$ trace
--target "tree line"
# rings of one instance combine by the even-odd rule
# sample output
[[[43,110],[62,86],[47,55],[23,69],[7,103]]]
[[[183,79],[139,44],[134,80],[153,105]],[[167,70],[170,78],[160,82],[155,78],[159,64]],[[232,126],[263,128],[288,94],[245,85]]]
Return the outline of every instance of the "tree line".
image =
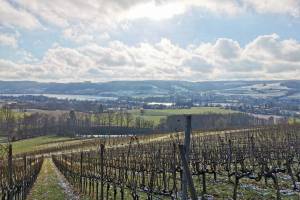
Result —
[[[109,127],[116,126],[130,128],[128,127],[137,128],[154,128],[154,122],[146,120],[141,117],[136,117],[131,113],[126,110],[122,110],[116,111],[112,110],[106,111],[99,111],[95,113],[87,113],[71,111],[67,112],[51,113],[43,113],[39,112],[33,113],[19,112],[15,112],[7,106],[3,106],[0,110],[0,136],[5,136],[12,140],[20,139],[42,135],[56,134],[57,135],[76,135],[77,130],[88,129],[92,127],[101,126]]]
[[[91,113],[77,112],[73,110],[69,111],[47,112],[48,111],[32,113],[24,112],[16,112],[7,106],[3,106],[0,110],[0,136],[7,136],[10,140],[14,140],[37,136],[44,135],[60,135],[64,136],[87,135],[96,134],[91,132],[102,128],[104,132],[113,127],[115,132],[119,131],[123,134],[128,133],[128,128],[143,129],[153,129],[161,131],[182,131],[184,128],[184,116],[182,115],[169,116],[160,120],[159,124],[155,124],[154,121],[147,120],[141,116],[135,115],[128,110],[104,110],[100,108],[95,112]],[[222,130],[232,128],[260,126],[271,125],[268,120],[258,118],[242,113],[220,114],[206,113],[208,114],[197,115],[193,115],[192,126],[194,130]]]

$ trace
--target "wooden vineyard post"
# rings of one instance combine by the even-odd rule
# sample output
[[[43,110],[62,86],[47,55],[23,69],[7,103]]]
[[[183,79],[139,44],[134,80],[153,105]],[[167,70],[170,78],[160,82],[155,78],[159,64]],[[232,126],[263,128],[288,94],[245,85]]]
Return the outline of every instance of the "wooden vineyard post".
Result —
[[[124,173],[125,175],[124,171],[125,159],[126,161],[124,153],[122,153],[122,157],[121,172],[121,200],[124,200]]]
[[[27,178],[27,164],[26,155],[23,156],[24,168],[24,175],[25,179],[23,181],[22,197],[24,200],[27,192],[26,189],[26,186],[27,182],[26,184]]]
[[[148,194],[148,199],[151,199],[152,200],[152,193],[154,189],[155,184],[156,170],[152,170],[151,172],[149,186],[149,190],[150,190]],[[154,169],[156,169],[158,165],[160,160],[161,152],[159,149],[156,154],[155,152],[155,154],[154,167],[155,165]]]
[[[185,118],[185,134],[184,138],[185,158],[187,162],[188,164],[189,162],[189,151],[190,147],[191,129],[191,120],[192,116],[190,115],[186,115]],[[186,173],[183,173],[182,188],[182,200],[187,200],[188,198],[187,188],[188,180],[187,181]]]
[[[70,167],[72,171],[73,169],[73,153],[71,153],[70,158],[71,156],[71,160]],[[74,182],[75,184],[75,178],[74,180],[75,176],[71,176],[73,184]]]
[[[180,154],[182,162],[183,169],[185,176],[186,180],[188,184],[191,196],[191,199],[193,200],[197,200],[197,196],[196,192],[192,178],[192,176],[189,169],[188,163],[186,157],[186,151],[184,146],[183,145],[179,145]]]
[[[12,146],[13,145],[9,144],[8,149],[8,181],[9,189],[8,200],[12,200],[13,199],[13,195],[12,191],[13,187],[13,168],[12,164],[13,166],[12,159]]]
[[[176,171],[177,173],[176,168],[176,163],[177,165],[176,160],[176,144],[174,141],[173,146],[173,178],[172,176],[173,180],[173,189],[172,189],[175,196],[176,199],[177,197],[177,190],[176,175]]]
[[[100,147],[100,182],[101,180],[100,185],[100,200],[104,200],[104,179],[103,181],[104,177],[104,144],[101,144]]]
[[[80,155],[80,190],[82,193],[83,189],[82,191],[83,184],[83,180],[82,182],[83,176],[83,152],[81,152]]]

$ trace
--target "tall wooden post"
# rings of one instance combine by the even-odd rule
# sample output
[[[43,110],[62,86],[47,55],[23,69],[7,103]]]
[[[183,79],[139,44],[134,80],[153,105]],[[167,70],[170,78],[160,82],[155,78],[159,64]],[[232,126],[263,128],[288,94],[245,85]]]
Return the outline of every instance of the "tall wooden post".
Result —
[[[186,115],[185,118],[185,129],[184,144],[185,154],[186,162],[189,163],[189,155],[190,149],[191,131],[191,120],[192,116],[190,115]],[[182,200],[187,200],[188,198],[188,182],[186,173],[184,171],[183,175],[182,186]]]
[[[186,115],[186,120],[185,133],[184,144],[186,152],[186,157],[188,162],[189,160],[189,154],[190,148],[191,132],[191,120],[192,116],[190,115]]]
[[[81,152],[80,155],[80,190],[82,193],[83,189],[83,179],[82,181],[83,177],[83,152]]]
[[[27,163],[26,156],[24,153],[23,160],[24,164],[24,168],[23,171],[24,169],[24,174],[25,178],[23,182],[22,197],[24,200],[27,192],[26,189],[27,172]]]
[[[13,199],[13,195],[12,191],[13,187],[13,170],[12,155],[12,146],[13,145],[9,144],[8,149],[8,181],[9,189],[8,200],[12,200]]]
[[[104,144],[101,144],[100,149],[100,175],[101,179],[100,186],[100,200],[104,200],[104,179],[103,181],[104,177]]]
[[[180,145],[179,147],[182,163],[183,169],[186,179],[186,180],[188,184],[191,196],[191,199],[193,200],[197,200],[197,196],[193,181],[191,173],[189,169],[188,163],[186,159],[186,155],[185,148],[183,145]]]

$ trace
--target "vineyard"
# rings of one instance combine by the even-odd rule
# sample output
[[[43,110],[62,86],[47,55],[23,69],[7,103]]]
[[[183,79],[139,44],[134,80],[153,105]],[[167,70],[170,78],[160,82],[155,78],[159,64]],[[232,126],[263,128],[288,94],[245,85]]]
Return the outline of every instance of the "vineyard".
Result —
[[[178,134],[163,139],[144,142],[138,137],[132,137],[127,141],[118,142],[114,145],[109,145],[103,141],[96,150],[82,151],[53,155],[53,160],[56,166],[73,186],[77,190],[93,199],[181,199],[187,189],[190,198],[195,199],[201,196],[204,199],[285,199],[299,199],[300,167],[300,127],[296,125],[283,125],[264,128],[260,128],[214,134],[204,136],[199,134],[192,135],[188,158],[183,155],[187,148],[182,145],[184,141],[182,135]],[[183,184],[186,179],[189,185]]]
[[[44,157],[47,157],[47,166],[56,168],[77,193],[96,200],[112,199],[116,200],[131,199],[135,200],[142,199],[154,200],[163,199],[254,199],[299,199],[300,191],[300,125],[278,125],[253,128],[211,132],[191,132],[190,145],[186,146],[186,135],[182,132],[175,133],[139,136],[125,136],[80,140],[74,140],[64,139],[65,143],[50,144],[43,149],[31,151],[25,153],[13,154],[11,144],[1,144],[0,167],[0,198],[4,200],[17,200],[26,199],[32,188],[43,164]]]
[[[0,198],[3,200],[20,200],[25,199],[37,177],[41,168],[43,161],[43,157],[28,156],[18,157],[12,157],[12,145],[7,146],[0,146],[1,151],[0,164]]]

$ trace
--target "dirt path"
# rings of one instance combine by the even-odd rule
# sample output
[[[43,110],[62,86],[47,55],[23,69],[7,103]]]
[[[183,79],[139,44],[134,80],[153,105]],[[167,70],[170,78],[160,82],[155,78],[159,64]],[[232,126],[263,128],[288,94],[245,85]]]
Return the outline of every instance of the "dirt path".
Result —
[[[74,193],[73,189],[65,179],[63,175],[59,172],[50,158],[46,158],[44,162],[40,173],[27,199],[30,200],[43,200],[47,199],[56,200],[81,200],[80,196]]]

